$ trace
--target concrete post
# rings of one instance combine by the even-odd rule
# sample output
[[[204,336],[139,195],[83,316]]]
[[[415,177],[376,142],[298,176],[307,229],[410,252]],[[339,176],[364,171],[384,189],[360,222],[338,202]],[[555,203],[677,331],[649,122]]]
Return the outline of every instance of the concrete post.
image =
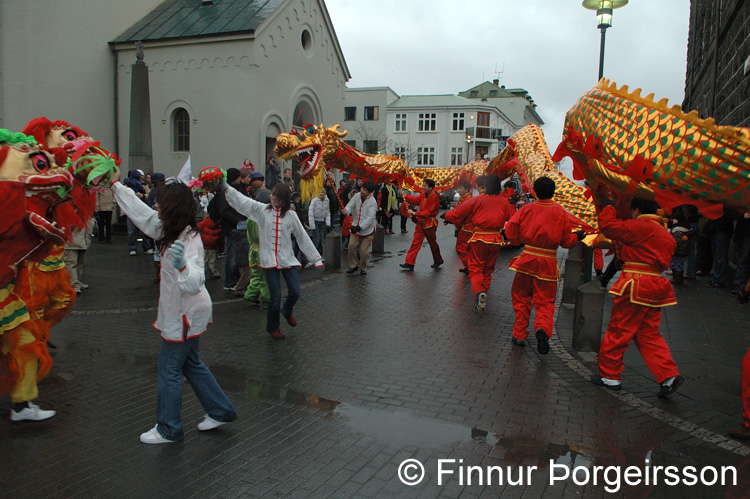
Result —
[[[598,352],[601,343],[604,301],[604,291],[602,290],[598,281],[594,280],[579,287],[576,291],[576,296],[572,345],[575,350],[580,351],[591,351]]]
[[[576,291],[581,284],[582,262],[582,244],[579,243],[576,247],[570,250],[565,263],[562,303],[574,303],[576,298]]]
[[[325,270],[341,269],[341,236],[333,232],[329,232],[324,239],[324,257],[325,261],[324,266]]]
[[[385,252],[384,247],[384,229],[382,225],[376,223],[375,234],[372,243],[371,252],[377,254],[381,254]]]
[[[129,137],[128,170],[140,169],[146,173],[153,173],[152,139],[151,132],[149,79],[148,67],[143,60],[142,43],[137,42],[137,62],[131,66],[131,91]]]

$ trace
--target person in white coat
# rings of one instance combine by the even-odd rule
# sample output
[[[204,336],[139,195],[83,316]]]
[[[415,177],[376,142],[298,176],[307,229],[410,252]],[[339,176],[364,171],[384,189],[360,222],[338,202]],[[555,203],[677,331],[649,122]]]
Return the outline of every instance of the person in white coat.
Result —
[[[358,193],[355,193],[343,211],[346,215],[350,215],[353,219],[350,231],[353,237],[350,237],[348,248],[348,256],[349,268],[346,272],[351,275],[359,269],[361,275],[367,275],[367,268],[370,246],[374,238],[376,225],[377,202],[374,195],[375,187],[373,181],[366,181],[361,187]]]
[[[322,255],[324,239],[327,233],[331,228],[331,218],[330,203],[324,188],[320,188],[318,197],[312,199],[309,206],[308,215],[308,224],[312,231],[312,239],[317,251]]]
[[[258,225],[260,244],[260,264],[269,287],[270,299],[267,315],[267,332],[277,339],[286,338],[280,329],[280,314],[284,316],[290,326],[295,327],[297,322],[293,312],[293,308],[301,293],[297,268],[301,265],[294,255],[292,238],[293,234],[300,248],[307,258],[318,268],[322,268],[322,259],[312,242],[298,216],[291,208],[291,190],[283,183],[276,183],[271,190],[270,204],[261,203],[243,195],[234,189],[230,189],[224,180],[219,188],[224,190],[228,204],[238,212],[252,220]],[[287,297],[281,307],[281,276],[287,286]]]
[[[235,409],[199,355],[199,338],[212,320],[212,301],[205,287],[203,245],[196,226],[193,196],[190,189],[178,180],[170,178],[160,189],[155,211],[142,202],[131,190],[118,182],[112,186],[118,204],[122,210],[144,234],[156,240],[162,260],[160,295],[157,318],[153,327],[161,332],[162,342],[157,366],[158,380],[156,426],[140,436],[141,443],[158,444],[178,441],[183,438],[183,426],[181,413],[183,374],[192,387],[206,414],[198,429],[202,431],[211,430],[237,418]]]

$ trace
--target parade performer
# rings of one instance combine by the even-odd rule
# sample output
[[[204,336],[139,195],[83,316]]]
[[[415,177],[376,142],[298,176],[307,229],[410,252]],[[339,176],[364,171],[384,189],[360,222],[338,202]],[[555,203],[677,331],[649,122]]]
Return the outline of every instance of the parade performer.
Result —
[[[533,184],[534,195],[538,201],[526,205],[514,214],[505,226],[505,235],[513,246],[524,245],[523,252],[511,260],[509,268],[516,272],[511,290],[512,302],[516,317],[512,335],[512,343],[519,346],[525,346],[528,333],[529,320],[532,304],[536,310],[534,327],[539,354],[549,353],[549,339],[553,333],[555,302],[559,272],[557,257],[557,247],[573,248],[584,235],[584,231],[570,232],[574,225],[573,217],[553,201],[555,182],[547,177],[539,177]]]
[[[267,332],[277,339],[285,339],[284,334],[280,330],[280,314],[284,316],[290,326],[295,327],[297,322],[293,312],[293,308],[301,293],[297,269],[300,265],[293,252],[292,234],[294,235],[300,248],[311,262],[318,268],[322,267],[322,258],[316,249],[296,213],[291,209],[291,192],[284,183],[275,183],[271,191],[270,205],[259,202],[243,195],[234,189],[230,189],[225,180],[218,188],[224,191],[228,203],[233,209],[257,223],[260,236],[260,264],[264,271],[271,295],[267,315]],[[281,307],[281,280],[282,275],[287,285],[287,298]]]
[[[659,330],[662,307],[677,304],[671,283],[660,274],[668,268],[676,244],[674,239],[661,224],[657,212],[658,206],[655,201],[633,198],[630,204],[631,220],[618,220],[614,206],[607,206],[598,214],[599,228],[606,238],[622,242],[622,258],[625,262],[621,276],[609,292],[615,296],[610,321],[599,351],[599,374],[592,374],[591,379],[596,385],[615,390],[621,390],[620,378],[623,368],[623,356],[631,340],[635,341],[646,364],[660,386],[658,397],[663,398],[674,392],[684,381]]]
[[[750,439],[750,348],[749,348],[743,359],[741,371],[741,397],[743,409],[743,423],[729,432],[731,436],[741,439]]]
[[[485,194],[472,198],[446,213],[442,217],[454,224],[470,223],[475,227],[468,246],[468,269],[477,310],[482,313],[486,310],[487,294],[490,287],[497,257],[504,242],[501,232],[506,222],[514,214],[511,206],[501,194],[501,181],[497,175],[491,174],[485,178]]]
[[[55,245],[63,245],[69,234],[69,229],[46,217],[59,205],[68,203],[72,179],[68,172],[58,167],[56,161],[65,161],[66,154],[62,151],[54,156],[38,145],[33,137],[0,129],[0,209],[3,215],[0,221],[0,246],[3,250],[0,260],[0,396],[9,393],[12,406],[10,416],[11,422],[40,421],[54,417],[55,411],[42,409],[32,402],[38,397],[37,384],[49,371],[53,362],[46,347],[50,329],[40,317],[39,310],[28,303],[31,288],[37,289],[29,274],[25,261],[33,257],[38,262],[42,261]]]
[[[469,222],[455,226],[456,232],[456,251],[463,266],[459,271],[460,272],[468,274],[468,245],[474,230],[474,225]],[[459,200],[456,205],[456,208],[473,197],[471,184],[468,180],[462,179],[458,183],[457,191],[459,195]]]
[[[158,363],[157,422],[154,428],[140,435],[141,442],[148,444],[160,444],[178,441],[183,439],[182,404],[182,375],[187,379],[206,413],[204,420],[197,425],[200,431],[211,430],[236,419],[236,411],[212,374],[202,361],[199,353],[200,337],[212,320],[212,303],[205,286],[205,277],[203,245],[197,230],[193,195],[189,187],[176,179],[169,179],[161,189],[154,210],[140,200],[131,189],[118,182],[112,186],[118,204],[122,210],[145,235],[155,239],[162,259],[161,280],[157,319],[153,325],[161,334],[162,340]]]
[[[437,218],[439,207],[439,197],[434,191],[435,181],[427,178],[422,184],[422,193],[417,196],[405,195],[404,200],[410,205],[419,207],[417,212],[410,208],[406,211],[416,225],[412,243],[406,255],[405,263],[399,265],[405,270],[413,271],[417,256],[426,237],[430,247],[433,259],[432,268],[438,268],[443,262],[436,236],[437,226]]]

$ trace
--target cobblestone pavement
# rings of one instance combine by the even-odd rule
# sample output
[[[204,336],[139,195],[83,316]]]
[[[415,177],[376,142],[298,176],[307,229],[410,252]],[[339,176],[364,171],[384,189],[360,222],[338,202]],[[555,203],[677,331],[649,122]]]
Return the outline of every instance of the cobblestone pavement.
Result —
[[[265,331],[265,311],[221,289],[221,279],[207,283],[214,302],[214,323],[202,338],[202,356],[235,404],[240,419],[211,433],[196,431],[203,413],[189,386],[185,386],[183,410],[186,429],[184,442],[160,446],[141,445],[137,436],[154,425],[158,334],[150,327],[156,315],[157,286],[151,283],[153,265],[149,255],[128,256],[123,235],[111,245],[93,244],[88,252],[85,280],[91,287],[80,296],[72,314],[52,331],[54,367],[40,386],[40,406],[58,410],[58,416],[44,423],[12,425],[8,418],[7,397],[0,406],[0,444],[5,461],[0,469],[0,496],[71,497],[478,497],[667,497],[745,497],[750,489],[750,448],[725,436],[728,429],[740,422],[739,375],[741,358],[748,345],[750,308],[737,306],[727,291],[707,289],[697,280],[676,291],[680,305],[666,310],[661,328],[687,381],[671,399],[657,399],[657,388],[634,347],[627,352],[623,391],[618,394],[593,386],[587,377],[596,365],[595,355],[575,352],[570,346],[572,309],[559,306],[558,330],[549,355],[539,356],[534,342],[522,349],[509,342],[514,317],[509,292],[513,274],[506,267],[517,250],[503,250],[484,316],[475,312],[468,279],[459,273],[452,231],[441,226],[438,237],[446,265],[433,271],[428,248],[420,252],[414,273],[399,271],[412,233],[386,236],[385,255],[374,255],[368,276],[348,275],[341,271],[301,270],[303,294],[295,310],[299,326],[285,329],[286,341],[273,340]],[[735,466],[738,485],[667,485],[663,470],[656,483],[625,484],[625,467],[654,471],[659,466],[675,466],[679,476],[691,465],[710,482],[710,467]],[[421,461],[426,474],[420,483],[410,487],[399,481],[399,469],[412,477],[416,468],[400,467],[407,458]],[[480,466],[483,476],[474,469],[470,485],[466,466]],[[550,482],[573,468],[568,478]]]

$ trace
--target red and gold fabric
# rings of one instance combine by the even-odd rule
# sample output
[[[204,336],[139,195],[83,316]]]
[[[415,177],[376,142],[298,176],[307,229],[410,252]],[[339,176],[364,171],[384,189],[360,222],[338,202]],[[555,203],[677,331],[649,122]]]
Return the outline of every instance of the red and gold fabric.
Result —
[[[474,228],[468,244],[479,241],[489,244],[504,245],[506,244],[501,232],[506,222],[513,214],[511,206],[505,198],[499,195],[480,195],[467,200],[445,214],[445,219],[454,224],[462,224],[471,223]]]
[[[505,225],[505,234],[512,245],[525,245],[522,253],[512,259],[509,268],[514,271],[530,275],[539,279],[556,282],[559,278],[559,270],[557,258],[557,249],[560,245],[565,248],[573,248],[579,240],[572,231],[574,227],[574,220],[565,210],[552,200],[541,200],[536,202],[526,205],[515,213]]]
[[[608,206],[599,214],[599,228],[606,237],[623,243],[620,256],[625,263],[618,281],[612,286],[610,293],[616,296],[627,296],[632,303],[650,307],[661,307],[677,304],[671,283],[660,274],[668,267],[677,242],[662,225],[657,215],[642,215],[634,220],[617,220],[614,207]]]
[[[438,196],[433,190],[428,197],[421,193],[415,196],[409,195],[404,195],[404,198],[407,203],[413,206],[418,206],[419,210],[415,212],[414,217],[416,218],[418,226],[427,229],[433,227],[437,227],[438,223],[436,218],[438,214],[440,201]]]

